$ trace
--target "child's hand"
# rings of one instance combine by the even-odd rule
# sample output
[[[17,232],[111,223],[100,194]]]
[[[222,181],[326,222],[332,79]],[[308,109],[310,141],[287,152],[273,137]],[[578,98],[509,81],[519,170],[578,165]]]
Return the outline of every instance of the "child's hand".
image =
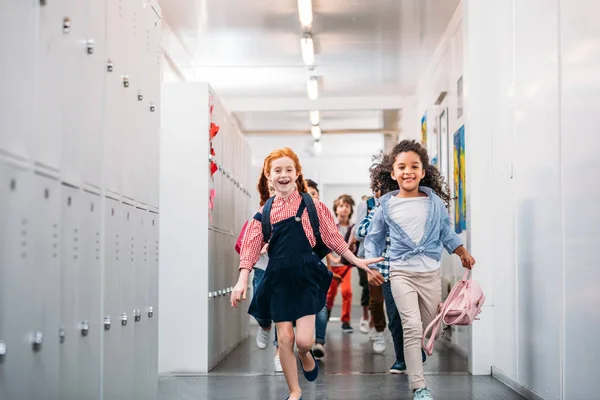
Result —
[[[373,273],[370,275],[368,275],[368,282],[370,286],[381,286],[385,281],[382,275],[379,271],[373,270]]]
[[[370,269],[368,265],[377,264],[383,261],[385,259],[382,257],[378,257],[380,258],[362,259],[357,258],[355,264],[357,267],[362,269],[366,271],[367,273],[367,277],[368,277],[376,272],[376,271]]]
[[[268,251],[269,244],[267,244],[269,243],[265,244],[260,253],[262,255],[266,254]]]
[[[462,246],[455,250],[455,253],[460,257],[463,267],[468,269],[472,269],[476,262],[475,260],[467,250]]]
[[[242,281],[244,280],[239,280],[233,290],[230,297],[231,307],[236,308],[239,302],[240,304],[242,300],[246,300],[247,284],[247,282]]]
[[[332,273],[333,275],[333,279],[338,280],[336,281],[340,282],[342,281],[342,277],[338,274],[334,273]]]

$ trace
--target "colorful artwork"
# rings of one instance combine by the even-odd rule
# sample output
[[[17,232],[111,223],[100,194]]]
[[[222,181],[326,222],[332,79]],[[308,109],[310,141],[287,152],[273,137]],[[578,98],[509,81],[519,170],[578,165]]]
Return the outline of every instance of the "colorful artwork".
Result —
[[[454,220],[455,228],[455,232],[458,234],[462,233],[467,228],[466,223],[466,177],[465,154],[465,145],[464,124],[454,135],[454,185],[455,205],[454,212],[455,216]]]
[[[425,148],[427,145],[427,113],[425,113],[422,118],[421,121],[421,143]]]

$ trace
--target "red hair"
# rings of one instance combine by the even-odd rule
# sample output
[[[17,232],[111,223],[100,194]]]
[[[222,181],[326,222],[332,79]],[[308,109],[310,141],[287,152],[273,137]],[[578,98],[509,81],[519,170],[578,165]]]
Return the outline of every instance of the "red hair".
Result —
[[[281,158],[288,157],[293,161],[296,171],[299,175],[296,181],[297,190],[300,192],[307,192],[307,188],[306,183],[302,174],[302,168],[298,158],[294,151],[287,147],[272,151],[264,160],[262,173],[259,179],[257,187],[261,197],[260,205],[263,206],[270,197],[268,186],[267,175],[271,169],[273,161]]]

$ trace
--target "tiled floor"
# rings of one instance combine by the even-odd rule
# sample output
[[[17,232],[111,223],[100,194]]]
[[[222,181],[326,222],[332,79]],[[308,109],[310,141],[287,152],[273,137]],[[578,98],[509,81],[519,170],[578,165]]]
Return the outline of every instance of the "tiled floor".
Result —
[[[320,364],[321,374],[317,381],[311,384],[300,378],[304,400],[321,399],[357,400],[362,399],[412,399],[406,375],[394,376],[387,373],[395,358],[389,333],[387,332],[388,349],[381,355],[373,354],[368,336],[359,332],[357,322],[353,334],[342,334],[339,322],[332,321],[328,327],[326,351],[327,355]],[[209,374],[204,376],[161,377],[159,385],[159,400],[220,400],[247,399],[284,400],[288,394],[284,376],[273,373],[273,360],[274,350],[272,346],[263,351],[258,350],[253,335],[233,352]],[[510,400],[523,398],[490,376],[476,377],[468,375],[466,359],[439,341],[433,356],[429,358],[425,366],[426,380],[436,400]],[[360,314],[356,309],[357,319]]]

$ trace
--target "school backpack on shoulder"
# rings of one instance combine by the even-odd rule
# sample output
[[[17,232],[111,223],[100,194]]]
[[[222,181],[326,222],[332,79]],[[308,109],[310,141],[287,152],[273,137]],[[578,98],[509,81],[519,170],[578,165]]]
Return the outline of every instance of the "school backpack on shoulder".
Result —
[[[423,333],[422,342],[422,346],[428,355],[432,356],[435,339],[441,327],[442,322],[447,325],[463,325],[461,326],[471,325],[480,313],[485,300],[485,296],[480,285],[469,276],[469,270],[466,270],[463,278],[454,285],[445,302],[440,305],[437,316],[427,327]],[[426,344],[426,339],[429,335],[429,340]]]
[[[316,243],[313,250],[320,260],[329,254],[330,250],[324,243],[321,235],[318,214],[312,198],[308,193],[300,193],[306,207],[311,225],[316,241]],[[261,222],[264,242],[268,243],[270,239],[272,226],[270,222],[270,215],[274,197],[272,197],[264,204],[261,219],[260,217]]]

